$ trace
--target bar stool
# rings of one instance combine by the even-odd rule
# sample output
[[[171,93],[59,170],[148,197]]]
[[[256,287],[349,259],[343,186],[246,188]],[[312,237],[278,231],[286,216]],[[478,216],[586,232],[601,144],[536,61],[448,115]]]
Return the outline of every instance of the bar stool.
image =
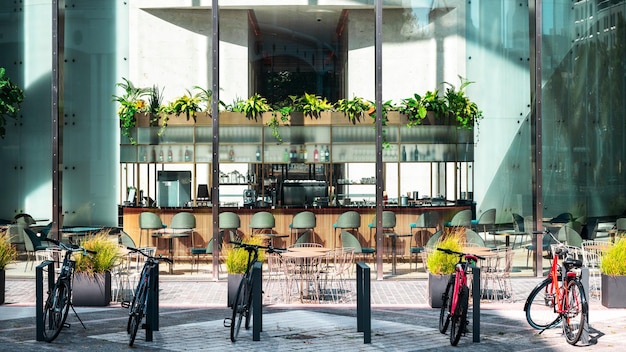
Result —
[[[236,213],[232,212],[223,212],[219,214],[219,222],[218,226],[222,236],[224,236],[227,231],[229,233],[228,240],[230,242],[232,242],[240,240],[238,232],[240,225],[240,218]]]
[[[382,211],[382,228],[383,232],[395,232],[396,220],[396,214],[392,211]],[[375,215],[372,221],[368,226],[370,233],[369,245],[375,247],[376,239],[372,243],[372,234],[376,229],[376,217]]]
[[[359,213],[355,211],[347,211],[342,213],[337,220],[333,225],[334,230],[333,243],[333,248],[336,248],[336,235],[337,229],[344,230],[352,230],[357,232],[361,225],[361,218]]]
[[[274,235],[273,230],[275,226],[275,220],[274,215],[268,212],[262,211],[254,214],[251,218],[249,225],[249,227],[252,231],[251,236],[260,235],[265,235],[269,240],[269,244],[273,246],[273,241]]]
[[[303,211],[294,215],[292,222],[289,226],[291,232],[289,236],[292,236],[293,243],[300,242],[315,243],[314,229],[316,226],[316,218],[315,214],[309,211]],[[300,234],[300,230],[305,230],[303,231]],[[304,234],[311,233],[308,235]],[[301,236],[298,238],[299,234]]]
[[[163,230],[166,226],[162,222],[160,218],[157,214],[150,212],[141,212],[139,218],[139,226],[141,231],[139,238],[139,248],[142,244],[143,231],[146,230],[147,234],[147,239],[149,243],[150,236],[150,230]]]

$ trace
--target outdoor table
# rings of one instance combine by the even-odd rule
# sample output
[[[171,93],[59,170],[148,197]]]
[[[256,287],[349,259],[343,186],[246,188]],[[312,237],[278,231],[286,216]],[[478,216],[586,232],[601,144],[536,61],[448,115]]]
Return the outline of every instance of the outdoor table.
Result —
[[[410,237],[413,235],[411,234],[404,234],[388,233],[384,233],[384,236],[387,237],[391,238],[392,244],[392,275],[396,275],[397,272],[396,269],[397,258],[396,254],[397,238],[400,237]]]
[[[304,302],[304,285],[306,281],[307,296],[309,284],[313,279],[314,284],[317,279],[315,276],[321,264],[320,260],[327,252],[320,250],[311,250],[307,247],[303,247],[310,250],[292,250],[295,248],[291,248],[281,254],[283,259],[288,262],[286,265],[294,270],[288,270],[288,276],[294,276],[288,279],[294,279],[299,281],[300,290],[299,288],[300,301]],[[319,301],[319,291],[317,297]]]
[[[83,239],[88,236],[95,232],[99,231],[103,228],[101,227],[75,226],[77,227],[66,227],[61,229],[62,237],[68,238],[70,243],[74,243],[76,239]]]
[[[496,230],[495,235],[502,236],[506,236],[505,240],[505,244],[507,247],[510,246],[510,237],[513,236],[523,236],[528,235],[528,233],[521,231],[509,230],[505,230],[503,231],[497,231]]]

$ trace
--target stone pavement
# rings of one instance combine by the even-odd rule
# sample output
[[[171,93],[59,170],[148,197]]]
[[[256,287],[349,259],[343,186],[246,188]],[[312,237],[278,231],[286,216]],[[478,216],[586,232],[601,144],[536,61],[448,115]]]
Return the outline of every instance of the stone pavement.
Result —
[[[145,342],[145,332],[139,330],[135,350],[195,351],[221,351],[225,350],[248,351],[328,351],[416,351],[421,350],[540,351],[566,351],[583,348],[596,351],[614,350],[623,344],[626,334],[626,311],[622,309],[605,309],[595,299],[591,303],[590,316],[591,338],[586,347],[573,347],[567,344],[559,328],[548,330],[540,335],[527,324],[522,309],[526,296],[541,278],[512,278],[514,302],[481,302],[480,329],[480,343],[474,343],[471,332],[462,338],[457,347],[450,347],[448,336],[439,333],[437,327],[439,310],[430,308],[426,303],[426,279],[394,280],[372,281],[372,344],[363,344],[363,334],[356,331],[356,308],[353,302],[338,304],[268,304],[263,307],[263,330],[260,341],[252,341],[252,330],[242,330],[236,343],[230,343],[229,329],[223,327],[223,320],[232,313],[226,306],[226,280],[212,281],[208,275],[160,275],[160,330],[155,332],[153,341]],[[77,351],[128,351],[126,329],[127,311],[116,302],[105,308],[75,308],[87,327],[83,329],[71,310],[67,319],[72,328],[64,329],[53,343],[35,342],[34,281],[31,277],[9,277],[7,281],[6,304],[0,307],[0,351],[58,350]]]

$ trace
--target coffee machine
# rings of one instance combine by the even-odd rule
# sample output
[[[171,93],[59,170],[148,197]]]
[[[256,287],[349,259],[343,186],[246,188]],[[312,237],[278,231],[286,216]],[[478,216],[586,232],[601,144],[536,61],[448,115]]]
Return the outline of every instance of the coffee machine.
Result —
[[[256,191],[253,189],[245,189],[243,193],[243,203],[244,207],[252,207],[255,205],[256,199]]]

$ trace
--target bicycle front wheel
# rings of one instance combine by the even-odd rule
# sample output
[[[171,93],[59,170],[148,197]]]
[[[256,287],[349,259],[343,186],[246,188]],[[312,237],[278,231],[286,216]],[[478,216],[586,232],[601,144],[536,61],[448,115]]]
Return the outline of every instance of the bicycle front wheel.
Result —
[[[585,328],[588,315],[588,308],[583,287],[581,282],[577,280],[570,280],[567,285],[567,293],[565,298],[563,301],[563,311],[564,315],[563,328],[564,334],[568,343],[575,345],[580,339]]]
[[[233,303],[232,310],[233,308],[231,323],[231,332],[230,336],[232,342],[236,342],[239,332],[241,325],[242,320],[245,316],[248,323],[248,317],[250,308],[249,304],[251,301],[249,286],[248,276],[244,276],[241,281],[237,292],[236,297]]]
[[[148,297],[148,280],[144,277],[142,277],[136,292],[132,303],[129,309],[129,318],[127,326],[127,331],[130,335],[129,342],[129,346],[133,346],[136,338],[136,335],[143,319]]]
[[[442,297],[442,303],[440,312],[439,323],[439,329],[440,333],[445,334],[449,325],[452,299],[455,278],[453,274],[448,282],[445,290]]]
[[[51,343],[59,334],[65,323],[70,305],[70,289],[66,280],[58,280],[49,295],[44,306],[43,317],[44,328],[43,330],[44,340]]]
[[[451,325],[450,342],[452,346],[456,346],[458,343],[462,334],[465,332],[467,323],[467,315],[469,295],[469,289],[467,286],[463,286],[460,291],[458,297],[457,304],[451,317]]]
[[[524,309],[526,313],[526,318],[529,325],[535,329],[542,330],[555,327],[560,323],[561,319],[555,307],[555,296],[556,288],[551,287],[553,286],[551,278],[548,278],[535,287],[528,297]]]

